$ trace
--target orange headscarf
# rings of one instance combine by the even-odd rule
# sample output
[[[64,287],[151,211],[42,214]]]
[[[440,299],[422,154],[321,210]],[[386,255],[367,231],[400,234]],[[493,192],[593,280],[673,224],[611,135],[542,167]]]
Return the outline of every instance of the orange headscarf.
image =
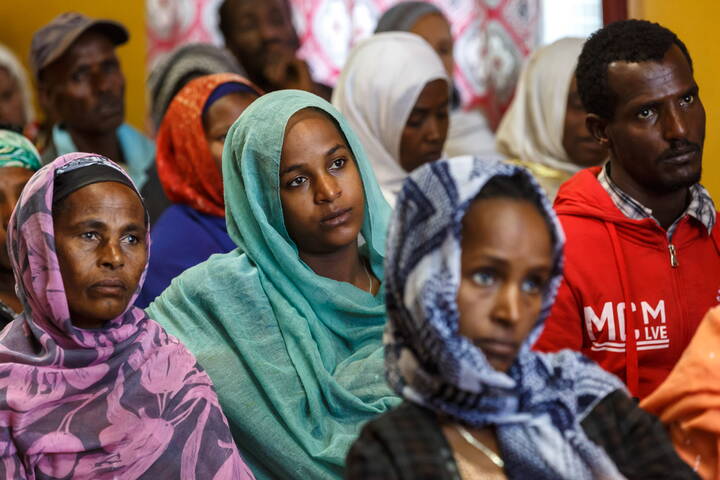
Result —
[[[218,169],[211,155],[202,123],[202,113],[206,102],[216,88],[225,83],[240,83],[251,88],[261,95],[261,91],[244,77],[230,73],[220,73],[196,78],[183,87],[172,101],[164,117],[158,132],[157,141],[157,156],[156,160],[159,178],[167,197],[174,203],[185,204],[203,213],[225,217],[225,210],[221,172]]]
[[[668,377],[650,396],[646,397],[640,405],[644,409],[658,416],[668,429],[674,445],[680,456],[704,479],[720,479],[720,387],[720,307],[716,307],[708,312],[696,331],[692,340]]]

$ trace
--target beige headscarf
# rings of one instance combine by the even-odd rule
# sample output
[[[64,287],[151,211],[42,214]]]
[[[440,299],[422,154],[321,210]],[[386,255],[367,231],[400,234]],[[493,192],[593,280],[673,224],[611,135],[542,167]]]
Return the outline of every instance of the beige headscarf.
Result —
[[[17,83],[21,93],[26,123],[31,123],[34,119],[34,113],[32,99],[31,87],[28,81],[26,73],[16,56],[6,47],[0,44],[0,68],[6,69],[10,75]]]
[[[515,96],[497,131],[496,139],[498,151],[509,158],[516,159],[532,170],[545,172],[548,176],[552,176],[552,170],[559,171],[556,176],[564,180],[582,168],[571,162],[562,144],[569,86],[577,64],[577,60],[585,40],[580,38],[564,38],[537,50],[530,56],[520,76]],[[544,186],[543,178],[538,178]],[[555,192],[548,192],[552,196]]]

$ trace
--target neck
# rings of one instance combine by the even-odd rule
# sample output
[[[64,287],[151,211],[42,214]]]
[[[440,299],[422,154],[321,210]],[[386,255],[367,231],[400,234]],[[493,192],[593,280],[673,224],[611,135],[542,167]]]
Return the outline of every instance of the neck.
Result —
[[[78,151],[85,152],[90,152],[99,154],[111,159],[117,163],[124,163],[124,160],[119,140],[115,131],[108,132],[102,134],[82,132],[68,128],[68,131]]]
[[[324,254],[315,254],[303,252],[299,252],[299,257],[318,275],[341,282],[346,282],[351,284],[364,291],[368,291],[369,287],[373,294],[377,291],[376,287],[377,281],[369,267],[367,269],[360,255],[357,240],[349,245],[332,253]],[[368,282],[368,273],[370,276],[370,282]]]
[[[622,169],[613,164],[610,171],[610,177],[615,184],[627,194],[644,206],[652,211],[653,216],[664,229],[668,229],[673,224],[677,218],[681,216],[687,207],[690,199],[690,192],[688,187],[665,193],[650,192],[640,186]]]

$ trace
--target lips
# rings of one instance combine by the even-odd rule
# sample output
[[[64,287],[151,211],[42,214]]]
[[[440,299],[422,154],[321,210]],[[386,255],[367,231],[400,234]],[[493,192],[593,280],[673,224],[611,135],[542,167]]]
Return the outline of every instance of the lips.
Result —
[[[493,339],[475,339],[474,344],[483,351],[487,357],[493,357],[500,360],[506,361],[510,361],[514,359],[519,349],[519,345],[515,342]]]
[[[321,219],[321,225],[332,228],[342,225],[346,223],[350,220],[352,212],[352,208],[346,208],[337,210],[327,215]]]
[[[665,163],[676,164],[682,164],[690,162],[696,160],[699,152],[695,150],[690,150],[685,152],[674,154],[671,156],[665,156],[660,160]]]
[[[89,288],[94,292],[102,296],[122,296],[126,293],[127,288],[124,282],[118,279],[108,279],[95,283]]]

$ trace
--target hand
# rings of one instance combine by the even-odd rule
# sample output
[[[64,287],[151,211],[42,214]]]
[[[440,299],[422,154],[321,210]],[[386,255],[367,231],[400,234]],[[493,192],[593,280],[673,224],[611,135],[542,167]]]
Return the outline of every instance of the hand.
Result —
[[[294,54],[287,52],[279,53],[271,54],[265,67],[263,73],[270,86],[274,89],[297,89],[313,92],[315,85],[310,74],[309,68],[306,62],[294,56]]]

